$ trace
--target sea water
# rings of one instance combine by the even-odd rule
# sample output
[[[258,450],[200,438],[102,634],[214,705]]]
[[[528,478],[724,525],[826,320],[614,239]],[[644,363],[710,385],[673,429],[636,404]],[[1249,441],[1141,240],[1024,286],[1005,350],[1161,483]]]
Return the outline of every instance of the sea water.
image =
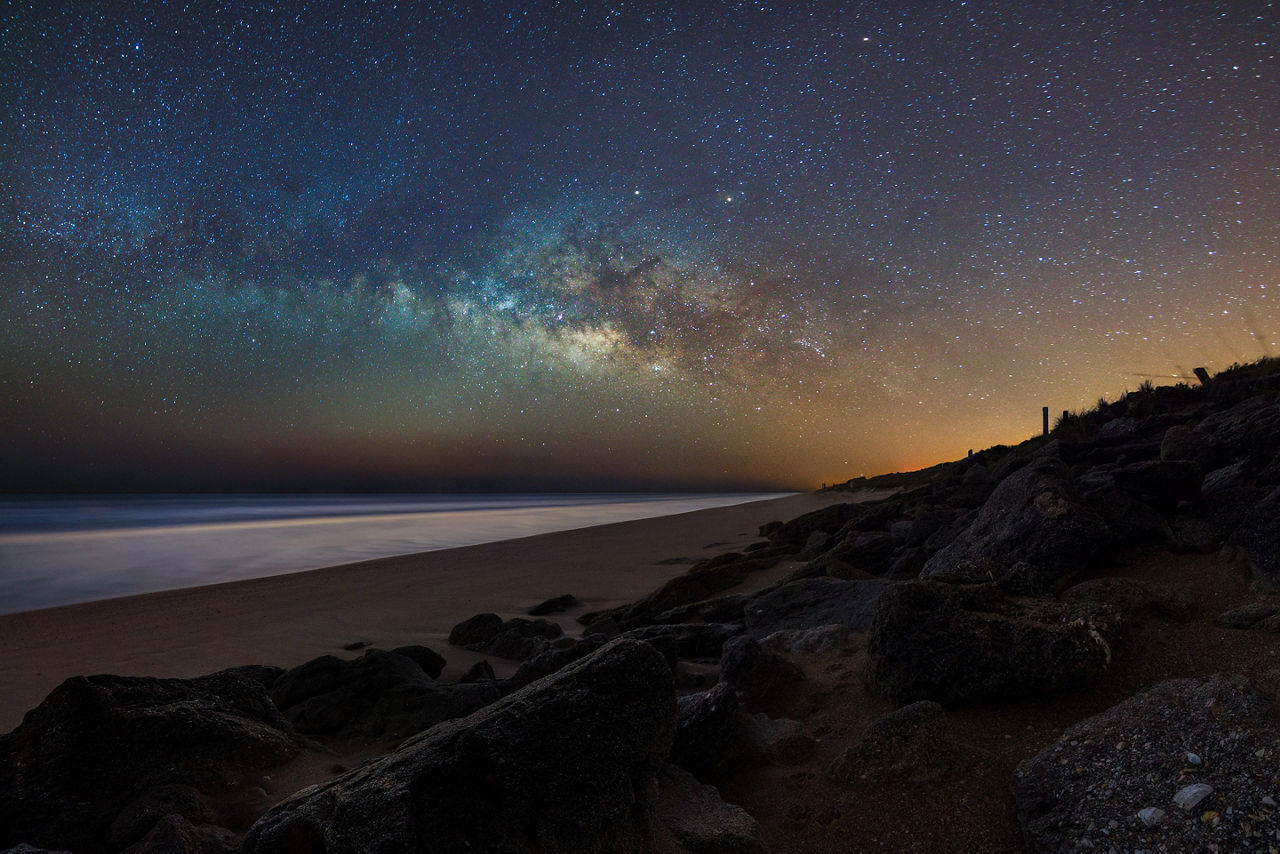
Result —
[[[0,498],[0,614],[132,594],[267,576],[387,556],[455,547],[774,498],[774,494],[531,494],[523,495],[383,495],[229,496],[225,495],[91,496]]]

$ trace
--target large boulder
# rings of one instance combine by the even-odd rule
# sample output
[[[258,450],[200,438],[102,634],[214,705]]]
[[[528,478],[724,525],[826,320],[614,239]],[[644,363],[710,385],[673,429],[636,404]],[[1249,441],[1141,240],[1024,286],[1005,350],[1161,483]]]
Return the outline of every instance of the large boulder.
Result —
[[[765,707],[775,695],[805,678],[801,669],[783,654],[763,646],[752,637],[743,635],[725,644],[721,661],[721,681],[735,690],[746,709],[753,710]]]
[[[24,842],[94,854],[111,850],[112,825],[123,809],[156,787],[178,784],[216,795],[250,786],[265,772],[297,755],[303,746],[290,725],[271,702],[262,681],[262,669],[224,671],[192,680],[110,676],[75,677],[62,683],[10,733],[0,737],[0,815],[0,848]],[[129,836],[151,831],[144,821],[116,841],[130,843]]]
[[[1280,837],[1280,814],[1273,799],[1280,790],[1280,736],[1274,703],[1244,679],[1217,676],[1204,680],[1184,679],[1165,682],[1067,730],[1056,743],[1018,766],[1014,779],[1015,802],[1027,847],[1031,852],[1102,851],[1264,851]]]
[[[717,789],[701,783],[685,770],[669,765],[660,776],[659,812],[663,825],[686,854],[765,854],[767,848],[759,825],[745,810],[722,800]]]
[[[1227,541],[1228,552],[1243,560],[1259,580],[1272,587],[1280,587],[1280,524],[1276,524],[1280,516],[1280,488],[1276,488],[1247,511]]]
[[[663,831],[657,815],[657,777],[670,754],[676,722],[676,705],[671,673],[661,655],[646,643],[625,639],[611,642],[588,657],[464,719],[445,722],[403,744],[398,750],[323,784],[306,789],[267,812],[247,834],[242,848],[246,854],[309,852],[340,854],[375,851],[649,852]]]
[[[916,783],[927,781],[964,767],[970,763],[974,751],[957,743],[950,734],[942,707],[934,701],[922,700],[903,707],[875,721],[864,730],[859,739],[832,762],[828,768],[828,775],[836,781],[848,784],[886,780],[906,781]]]
[[[993,492],[969,527],[927,561],[920,573],[921,578],[947,579],[965,563],[986,562],[1008,567],[1024,561],[1050,588],[1078,572],[1106,561],[1112,554],[1114,536],[1101,516],[1078,497],[1072,485],[1065,465],[1059,459],[1039,457],[1007,477]]]
[[[744,609],[746,631],[755,638],[762,639],[777,631],[796,629],[809,629],[838,623],[857,631],[866,631],[871,623],[879,598],[897,582],[877,579],[847,581],[833,578],[819,577],[798,580],[765,592],[750,599]]]
[[[299,732],[316,735],[336,735],[347,739],[368,740],[407,737],[441,721],[465,715],[497,699],[500,692],[492,683],[437,684],[414,658],[397,651],[370,650],[361,657],[350,661],[327,655],[305,663],[285,673],[272,687],[271,697]]]
[[[1118,638],[1121,625],[1116,611],[1047,601],[1020,603],[1007,597],[994,585],[961,586],[936,582],[912,582],[889,591],[882,598],[868,637],[867,683],[875,690],[898,703],[926,699],[942,702],[1010,698],[1040,694],[1078,685],[1101,675],[1111,663],[1111,646]]]
[[[901,513],[901,504],[895,498],[872,502],[835,504],[807,513],[771,529],[768,536],[775,545],[784,545],[796,550],[800,549],[818,532],[829,536],[854,530],[871,531],[883,529],[886,524]]]

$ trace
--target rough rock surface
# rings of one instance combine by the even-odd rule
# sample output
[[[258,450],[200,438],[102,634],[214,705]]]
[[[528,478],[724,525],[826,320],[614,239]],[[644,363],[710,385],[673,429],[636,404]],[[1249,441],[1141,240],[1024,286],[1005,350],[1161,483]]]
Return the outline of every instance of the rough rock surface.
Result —
[[[611,642],[592,655],[468,717],[438,725],[395,751],[329,782],[306,789],[269,811],[247,834],[243,849],[247,853],[315,851],[337,854],[374,851],[635,852],[650,850],[661,825],[657,817],[657,775],[666,764],[676,726],[676,705],[670,672],[663,658],[648,644],[624,639]]]
[[[1050,587],[1086,568],[1100,564],[1111,556],[1113,535],[1101,516],[1077,497],[1064,463],[1049,457],[1041,457],[1007,477],[998,485],[967,529],[925,563],[919,577],[945,579],[966,562],[990,562],[1006,566],[1025,561]]]
[[[725,644],[721,664],[721,681],[733,687],[746,710],[755,710],[765,707],[773,696],[794,683],[804,679],[802,670],[785,656],[771,649],[762,646],[753,638],[745,635],[737,637]]]
[[[0,776],[0,846],[23,842],[93,854],[110,850],[111,825],[124,808],[151,788],[180,783],[207,792],[223,792],[245,785],[257,775],[294,757],[302,747],[292,728],[268,698],[257,669],[224,671],[190,680],[108,676],[76,677],[61,683],[13,732],[0,737],[0,766],[8,770]]]
[[[1192,617],[1194,602],[1190,594],[1183,589],[1157,583],[1122,577],[1105,577],[1080,583],[1065,591],[1060,598],[1066,603],[1091,604],[1110,607],[1120,612],[1127,621],[1135,621],[1151,613],[1183,624]]]
[[[890,591],[882,599],[868,638],[867,685],[899,703],[927,699],[943,702],[1028,696],[1081,684],[1103,673],[1110,663],[1111,647],[1119,632],[1119,619],[1114,611],[1049,602],[1022,605],[1006,597],[993,585],[960,586],[935,582],[913,582]]]
[[[734,759],[739,748],[741,708],[736,693],[726,683],[719,683],[708,691],[680,697],[678,701],[678,721],[671,756],[673,762],[702,778],[708,777],[720,768]]]
[[[504,621],[494,613],[476,614],[451,629],[449,641],[453,645],[502,658],[521,661],[529,659],[546,649],[550,642],[562,637],[564,633],[558,624],[540,619],[514,618]]]
[[[196,825],[180,815],[168,815],[161,819],[143,839],[124,850],[121,854],[239,854],[241,837],[226,828],[208,824]]]
[[[1228,550],[1242,558],[1257,577],[1265,583],[1273,587],[1280,587],[1280,524],[1276,524],[1280,516],[1280,489],[1275,489],[1248,511],[1229,538],[1227,544]]]
[[[300,733],[336,735],[352,739],[404,738],[446,719],[463,716],[498,698],[498,688],[486,682],[446,685],[437,684],[414,659],[397,652],[370,650],[364,656],[348,661],[330,655],[311,660],[285,673],[272,687],[271,697]]]
[[[1280,633],[1280,602],[1259,601],[1244,605],[1220,615],[1216,622],[1219,625],[1227,628],[1256,630]]]
[[[658,808],[662,822],[678,844],[689,854],[763,854],[767,849],[759,824],[742,808],[723,801],[717,789],[701,783],[687,772],[669,765],[659,777],[660,794]]]
[[[1030,852],[1119,851],[1266,851],[1280,840],[1280,811],[1273,805],[1280,788],[1280,736],[1274,703],[1244,679],[1217,676],[1204,680],[1183,679],[1164,682],[1066,731],[1058,742],[1020,765],[1013,779],[1018,815]],[[1174,803],[1175,795],[1194,784],[1207,784],[1211,792],[1188,810]]]
[[[889,779],[923,782],[961,768],[969,761],[971,752],[956,743],[949,733],[942,707],[935,702],[922,700],[903,707],[869,725],[855,744],[847,748],[828,768],[828,773],[834,780],[848,784]]]
[[[834,624],[844,625],[856,631],[867,631],[875,614],[877,600],[896,583],[886,580],[845,581],[831,578],[809,578],[786,584],[752,598],[744,608],[745,627],[748,633],[759,640],[780,630],[807,629]]]

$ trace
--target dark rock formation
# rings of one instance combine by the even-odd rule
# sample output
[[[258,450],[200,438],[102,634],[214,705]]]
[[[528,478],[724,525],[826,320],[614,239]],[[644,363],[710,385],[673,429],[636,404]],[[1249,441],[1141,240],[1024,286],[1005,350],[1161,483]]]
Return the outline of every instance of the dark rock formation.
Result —
[[[1280,633],[1280,601],[1259,601],[1244,605],[1220,615],[1216,622],[1221,627],[1246,630],[1255,630]]]
[[[559,625],[542,619],[529,620],[524,618],[514,618],[504,621],[494,613],[476,614],[451,629],[449,641],[453,645],[502,658],[521,661],[531,658],[546,649],[550,642],[562,637],[564,633]]]
[[[204,794],[190,786],[178,784],[156,786],[124,808],[117,816],[110,827],[110,841],[113,850],[124,848],[141,839],[162,819],[168,816],[179,816],[196,825],[215,824],[218,820],[217,812]]]
[[[114,823],[124,808],[155,787],[177,784],[216,794],[248,785],[257,775],[294,757],[302,747],[288,722],[275,708],[254,671],[246,674],[232,670],[190,680],[100,676],[71,678],[60,685],[10,733],[0,737],[0,812],[0,845],[9,846],[24,842],[90,854],[108,851]],[[124,836],[151,831],[140,818]]]
[[[657,815],[657,776],[670,754],[676,722],[676,706],[670,672],[661,656],[647,644],[620,639],[550,677],[520,691],[463,720],[446,722],[404,744],[397,751],[288,799],[264,815],[245,837],[244,853],[318,851],[335,854],[376,851],[627,852],[650,851],[661,828]]]
[[[678,658],[691,659],[708,658],[719,659],[727,641],[743,633],[742,624],[704,623],[654,625],[628,631],[621,636],[653,643],[660,639],[669,640],[674,646]]]
[[[1090,850],[1157,851],[1251,851],[1280,836],[1280,812],[1264,803],[1280,790],[1280,738],[1273,703],[1246,680],[1216,676],[1206,680],[1182,679],[1162,683],[1066,731],[1058,742],[1019,766],[1013,780],[1017,809],[1027,846],[1034,853]]]
[[[443,671],[446,664],[444,657],[430,648],[420,645],[412,645],[394,648],[391,652],[411,659],[432,679],[438,679]]]
[[[1101,564],[1111,556],[1114,536],[1100,515],[1080,500],[1071,485],[1066,467],[1056,459],[1046,456],[1015,472],[997,486],[971,525],[952,542],[927,561],[920,574],[922,578],[947,579],[962,563],[981,561],[1007,566],[1023,561],[1051,587],[1084,569]]]
[[[737,637],[725,644],[721,664],[721,681],[733,688],[747,711],[765,708],[773,696],[779,692],[804,679],[804,673],[789,659],[777,652],[761,646],[754,638],[745,635]]]
[[[735,690],[721,682],[708,691],[680,697],[678,701],[678,720],[671,756],[672,761],[701,778],[708,778],[724,765],[735,758],[739,749],[741,709]]]
[[[858,631],[865,631],[870,626],[879,597],[894,586],[895,582],[879,580],[846,581],[829,578],[810,578],[786,584],[752,598],[744,609],[746,632],[759,639],[781,630],[808,629],[831,624],[843,625]]]
[[[1110,663],[1111,647],[1119,633],[1119,616],[1113,611],[1049,602],[1022,605],[1008,598],[994,585],[960,586],[935,582],[913,582],[896,587],[883,596],[868,638],[867,680],[870,687],[899,703],[927,699],[942,702],[992,699],[1034,695],[1081,684],[1103,673]]]
[[[659,777],[659,794],[658,809],[662,823],[678,845],[689,854],[763,854],[768,850],[756,820],[740,807],[724,802],[715,788],[701,783],[687,772],[669,765]]]
[[[828,768],[828,775],[839,782],[850,784],[866,781],[891,780],[923,782],[964,767],[970,761],[972,752],[955,742],[948,730],[942,707],[935,702],[922,700],[903,707],[869,725],[856,743],[845,750]]]
[[[158,821],[148,834],[140,841],[124,850],[121,854],[239,854],[241,837],[226,828],[208,824],[195,825],[179,814],[166,816]]]
[[[272,688],[271,697],[300,733],[320,735],[338,735],[351,739],[404,738],[446,719],[463,716],[497,699],[499,691],[493,684],[481,682],[443,686],[435,682],[414,659],[397,652],[370,650],[363,656],[350,661],[331,656],[316,658],[285,673]]]
[[[1191,619],[1194,607],[1194,600],[1184,589],[1162,584],[1121,577],[1106,577],[1083,582],[1072,587],[1062,594],[1062,601],[1075,604],[1103,606],[1118,611],[1127,623],[1137,621],[1148,615],[1153,615],[1184,623]]]
[[[1276,524],[1280,516],[1280,489],[1275,489],[1249,509],[1228,539],[1227,547],[1230,552],[1242,559],[1259,579],[1273,587],[1280,586],[1280,524]]]
[[[563,594],[563,595],[546,600],[528,611],[529,616],[545,616],[563,612],[579,604],[579,600],[571,594]]]

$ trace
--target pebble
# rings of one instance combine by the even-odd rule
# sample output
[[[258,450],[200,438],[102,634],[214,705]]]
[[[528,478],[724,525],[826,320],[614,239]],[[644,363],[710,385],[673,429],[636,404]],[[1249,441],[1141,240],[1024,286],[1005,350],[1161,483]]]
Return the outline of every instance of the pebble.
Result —
[[[1278,804],[1273,797],[1269,796],[1265,796],[1261,799],[1261,803],[1266,806],[1274,807]]]
[[[1212,787],[1204,783],[1195,783],[1182,788],[1173,796],[1173,802],[1185,811],[1189,811],[1193,809],[1212,793]]]
[[[1146,826],[1151,827],[1158,825],[1165,819],[1165,811],[1157,807],[1147,807],[1140,810],[1136,815]]]
[[[1195,753],[1189,752],[1186,755],[1186,761],[1193,766],[1197,766],[1201,765],[1202,761],[1201,757]]]

